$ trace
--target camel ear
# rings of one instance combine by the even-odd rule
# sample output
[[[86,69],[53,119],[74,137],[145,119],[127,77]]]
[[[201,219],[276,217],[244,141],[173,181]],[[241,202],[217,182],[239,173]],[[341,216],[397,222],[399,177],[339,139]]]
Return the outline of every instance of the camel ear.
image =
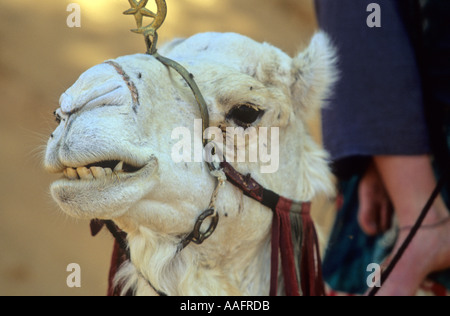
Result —
[[[330,97],[332,89],[338,78],[338,74],[336,66],[337,59],[336,52],[327,35],[322,32],[318,32],[312,38],[308,48],[293,59],[292,71],[293,81],[291,88],[293,103],[296,108],[295,112],[300,114],[302,118],[308,119],[322,107],[326,99]]]

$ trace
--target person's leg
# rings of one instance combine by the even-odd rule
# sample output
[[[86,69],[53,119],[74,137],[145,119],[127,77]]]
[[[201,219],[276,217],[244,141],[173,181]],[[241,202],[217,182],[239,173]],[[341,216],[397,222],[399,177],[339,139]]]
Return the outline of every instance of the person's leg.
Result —
[[[433,205],[424,222],[424,226],[415,237],[389,278],[379,291],[379,295],[414,295],[422,282],[430,273],[450,267],[450,221],[443,222],[449,215],[448,210],[440,196]],[[412,227],[419,216],[421,211],[434,190],[436,182],[429,156],[380,156],[373,159],[393,204],[400,228],[400,233],[394,252],[398,249],[410,231],[401,227]],[[425,227],[438,223],[444,224],[429,228]]]

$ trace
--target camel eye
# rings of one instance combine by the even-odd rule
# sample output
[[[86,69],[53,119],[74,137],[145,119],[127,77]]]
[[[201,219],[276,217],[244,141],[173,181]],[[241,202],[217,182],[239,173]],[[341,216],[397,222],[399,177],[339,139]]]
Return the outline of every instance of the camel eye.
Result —
[[[228,114],[226,118],[229,120],[231,120],[241,127],[247,128],[255,122],[264,114],[263,110],[259,109],[254,105],[250,103],[238,105],[231,110]]]

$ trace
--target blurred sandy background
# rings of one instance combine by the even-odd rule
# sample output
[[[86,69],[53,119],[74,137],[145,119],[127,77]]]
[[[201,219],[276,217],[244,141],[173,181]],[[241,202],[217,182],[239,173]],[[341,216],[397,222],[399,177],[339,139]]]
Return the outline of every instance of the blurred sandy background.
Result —
[[[107,59],[145,51],[145,45],[142,37],[128,31],[135,27],[134,18],[120,14],[130,6],[126,0],[39,0],[0,1],[0,10],[0,295],[102,295],[106,293],[107,278],[113,238],[105,231],[95,238],[90,237],[89,221],[76,221],[62,214],[51,199],[48,189],[50,183],[56,176],[46,174],[41,165],[42,154],[47,138],[56,126],[52,113],[58,106],[59,97],[78,77],[83,71]],[[174,37],[184,37],[206,31],[233,31],[274,44],[292,55],[307,44],[316,27],[312,2],[308,0],[167,0],[169,11],[166,22],[159,32],[161,42]],[[66,284],[66,266],[71,263],[78,263],[81,267],[82,287],[77,289],[68,288]],[[69,28],[65,22],[69,14],[66,10],[68,3],[78,3],[81,7],[81,28]],[[315,123],[316,135],[319,128]]]

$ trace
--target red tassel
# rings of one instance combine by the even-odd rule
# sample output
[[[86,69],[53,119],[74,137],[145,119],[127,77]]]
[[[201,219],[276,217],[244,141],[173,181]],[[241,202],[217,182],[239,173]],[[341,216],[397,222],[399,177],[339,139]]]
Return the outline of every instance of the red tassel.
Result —
[[[279,252],[280,230],[280,220],[278,214],[275,210],[273,214],[272,227],[271,252],[271,271],[270,292],[270,296],[277,296],[278,282],[278,274]]]
[[[281,197],[278,202],[277,206],[274,213],[272,231],[272,248],[271,271],[271,296],[276,296],[277,292],[278,274],[278,257],[280,252],[281,258],[282,269],[285,285],[285,294],[288,296],[300,296],[296,273],[294,255],[294,249],[292,241],[290,211],[292,205],[292,201]]]
[[[272,227],[272,243],[271,266],[271,279],[270,296],[277,296],[279,255],[281,255],[281,263],[285,286],[285,294],[288,296],[299,296],[298,278],[296,274],[290,215],[293,202],[281,196],[274,211]],[[302,292],[304,296],[325,296],[325,290],[323,281],[318,240],[314,225],[310,215],[310,203],[303,203],[301,207],[302,226],[302,239],[300,275]]]
[[[318,239],[314,225],[314,224],[310,215],[310,203],[304,203],[302,206],[302,214],[303,234],[302,243],[301,266],[301,283],[302,291],[304,296],[325,296],[325,290],[322,276],[322,272],[320,255]]]
[[[119,285],[114,288],[114,278],[117,272],[121,266],[124,262],[128,261],[127,255],[123,249],[122,249],[117,241],[114,241],[113,253],[112,255],[109,274],[108,281],[108,285],[107,296],[121,296],[122,287]],[[131,292],[125,294],[125,296],[132,296]]]

